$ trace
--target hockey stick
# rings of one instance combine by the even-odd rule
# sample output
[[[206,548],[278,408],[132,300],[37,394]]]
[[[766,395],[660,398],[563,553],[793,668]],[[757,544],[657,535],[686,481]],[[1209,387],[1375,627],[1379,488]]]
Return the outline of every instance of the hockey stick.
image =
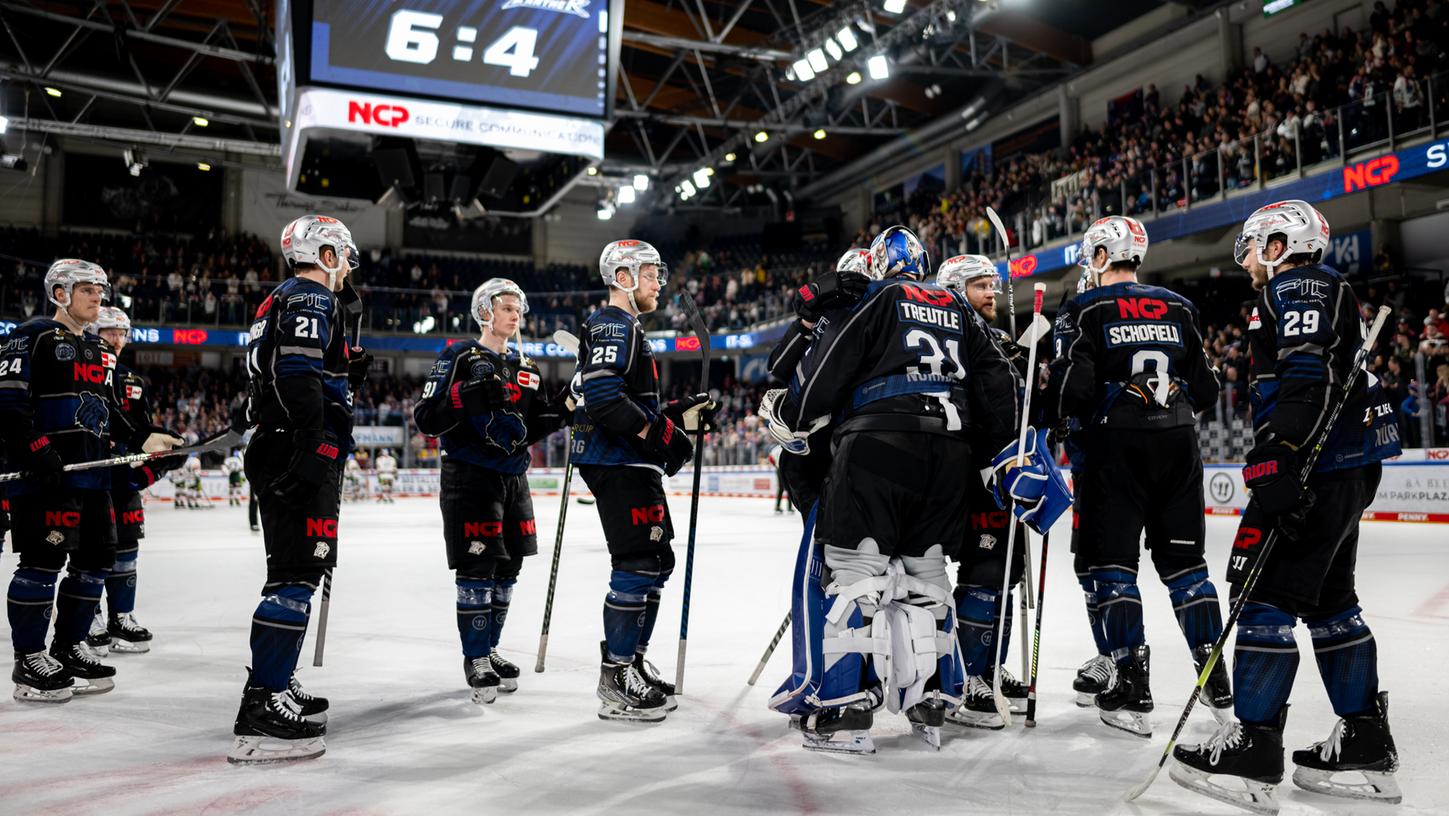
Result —
[[[1031,401],[1035,383],[1034,374],[1037,344],[1032,344],[1028,350],[1027,379],[1018,436],[1016,464],[1020,468],[1024,463],[1025,442],[1029,426]],[[1001,593],[1001,608],[998,615],[997,629],[994,643],[1000,644],[1004,634],[1006,605],[1010,586],[1010,567],[1018,525],[1013,517],[1009,529]],[[995,706],[1005,725],[1011,724],[1010,709],[1001,692],[1001,673],[999,669],[993,672],[993,692]],[[1038,283],[1034,285],[1033,316],[1041,314],[1046,284]],[[1023,530],[1023,536],[1030,535]]]
[[[693,566],[697,533],[703,451],[706,423],[702,417],[695,433],[690,516],[682,604],[680,633],[677,656],[675,688],[677,694],[683,694]],[[678,295],[692,331],[699,342],[701,358],[700,393],[708,391],[711,356],[711,339],[708,327],[700,314],[692,296],[685,290]]]
[[[1250,571],[1243,581],[1238,597],[1231,606],[1228,618],[1200,672],[1192,693],[1186,704],[1157,764],[1147,779],[1127,792],[1123,800],[1130,803],[1140,797],[1155,780],[1170,757],[1172,750],[1225,646],[1226,642],[1250,596],[1279,534],[1276,524],[1266,537]],[[1299,474],[1299,486],[1306,485],[1327,440],[1336,424],[1381,329],[1391,312],[1389,306],[1381,306],[1355,355],[1352,366],[1341,388],[1341,395],[1314,442]]]
[[[787,612],[781,624],[746,684],[753,687],[764,669],[773,652],[787,631],[791,622],[791,613]]]
[[[1037,685],[1039,673],[1039,651],[1042,628],[1050,535],[1049,531],[1043,535],[1040,558],[1040,575],[1038,580],[1035,613],[1035,621],[1031,643],[1031,654],[1027,706],[1024,723],[1025,727],[1034,728],[1036,724]]]
[[[1005,252],[1007,261],[1007,299],[1010,336],[1017,337],[1014,302],[1014,279],[1011,267],[1012,255],[1010,237],[1002,221],[993,208],[988,206],[986,210],[987,216],[999,236]]]
[[[1025,624],[1031,610],[1035,608],[1031,573],[1032,567],[1032,551],[1030,545],[1030,536],[1024,533],[1021,538],[1023,550],[1023,575],[1019,585],[1021,590],[1019,601],[1017,630],[1020,634],[1022,678],[1028,677],[1030,670],[1029,654],[1030,648],[1030,636],[1026,629]]]
[[[352,352],[365,353],[361,343],[361,330],[364,314],[361,298],[349,279],[345,279],[338,295],[345,316],[344,339],[348,344],[349,360]],[[322,593],[319,608],[313,666],[323,667],[325,643],[333,579],[333,568],[329,567],[324,570],[321,589]]]
[[[564,475],[560,493],[560,507],[551,567],[541,631],[535,666],[535,673],[544,673],[550,628],[552,606],[554,601],[558,574],[561,558],[561,550],[569,501],[572,474],[573,430],[570,422],[565,459]],[[575,336],[563,330],[554,333],[555,343],[577,357],[579,342]]]
[[[234,447],[242,442],[242,435],[236,431],[228,429],[203,440],[194,445],[174,448],[164,451],[130,454],[98,460],[70,464],[63,467],[63,472],[73,472],[121,465],[140,464],[173,456],[186,456]],[[18,480],[30,474],[29,470],[0,474],[0,483]]]

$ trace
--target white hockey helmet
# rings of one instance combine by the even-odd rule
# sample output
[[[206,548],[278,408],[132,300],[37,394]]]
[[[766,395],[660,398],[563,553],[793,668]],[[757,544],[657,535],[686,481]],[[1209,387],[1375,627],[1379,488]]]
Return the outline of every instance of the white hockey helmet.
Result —
[[[68,309],[74,285],[87,283],[100,285],[103,289],[102,300],[109,299],[110,289],[107,274],[98,264],[78,259],[62,259],[54,262],[48,270],[44,278],[47,300],[64,309]],[[57,299],[54,292],[58,286],[64,293],[64,300]]]
[[[836,273],[844,273],[848,272],[869,275],[870,256],[870,249],[855,247],[845,252],[838,260],[835,267]]]
[[[1114,214],[1097,220],[1086,230],[1080,248],[1079,264],[1085,269],[1088,276],[1087,288],[1094,288],[1100,284],[1100,276],[1113,263],[1130,263],[1139,266],[1144,262],[1149,241],[1146,229],[1138,219]],[[1105,249],[1107,258],[1104,264],[1099,267],[1094,265],[1094,256],[1098,248]]]
[[[338,219],[320,215],[307,215],[295,219],[284,228],[280,240],[281,251],[290,269],[295,271],[299,265],[306,264],[314,265],[329,275],[329,289],[337,289],[337,276],[342,272],[344,263],[349,271],[356,270],[360,262],[360,254],[347,227]],[[333,249],[339,259],[337,267],[326,267],[321,260],[322,251],[327,248]]]
[[[520,302],[521,314],[527,314],[529,310],[527,299],[523,291],[514,281],[504,278],[490,278],[474,290],[471,302],[471,314],[482,330],[490,330],[493,319],[493,303],[495,298],[508,294],[516,296]]]
[[[1002,292],[1001,278],[994,263],[987,257],[979,255],[959,255],[947,259],[938,267],[934,283],[964,294],[967,285],[970,281],[985,277],[993,278],[993,292]]]
[[[633,239],[624,239],[608,243],[601,253],[599,265],[600,274],[607,287],[620,289],[626,293],[631,306],[638,312],[634,297],[640,282],[640,269],[646,265],[656,266],[658,283],[662,287],[667,281],[667,267],[658,251],[649,243]],[[629,272],[632,282],[629,287],[620,286],[615,279],[616,273],[621,267]]]
[[[106,329],[121,329],[129,332],[132,327],[131,321],[125,312],[119,308],[102,306],[99,312],[95,327],[98,331]]]
[[[1314,263],[1318,262],[1329,244],[1331,229],[1322,214],[1307,202],[1300,200],[1286,200],[1267,205],[1253,212],[1246,220],[1235,242],[1234,259],[1240,265],[1247,260],[1250,247],[1257,259],[1267,270],[1270,279],[1280,264],[1291,255],[1308,254]],[[1263,257],[1263,250],[1270,239],[1279,239],[1285,244],[1285,251],[1273,262]]]

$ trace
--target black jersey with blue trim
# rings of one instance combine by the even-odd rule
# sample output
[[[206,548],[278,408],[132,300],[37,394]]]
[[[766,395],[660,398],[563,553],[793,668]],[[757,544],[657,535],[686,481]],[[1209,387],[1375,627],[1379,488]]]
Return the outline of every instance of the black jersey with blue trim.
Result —
[[[540,394],[542,374],[535,362],[512,349],[501,355],[474,339],[448,345],[436,360],[414,411],[415,422],[423,433],[439,438],[444,456],[496,471],[512,474],[523,474],[530,465],[528,445],[557,428],[557,421],[546,425],[537,416],[546,403]],[[456,389],[468,381],[496,378],[503,382],[508,405],[474,416],[466,416]]]
[[[578,399],[573,422],[575,464],[610,465],[643,465],[662,468],[663,461],[644,452],[638,433],[656,419],[659,408],[659,381],[657,365],[652,349],[637,318],[617,306],[608,305],[593,313],[583,326],[576,372],[571,386]]]
[[[338,298],[322,284],[302,277],[292,277],[275,288],[258,309],[251,325],[246,364],[250,376],[248,422],[254,426],[286,430],[326,431],[336,436],[344,456],[352,449],[353,406],[348,379],[348,343],[344,332]]]

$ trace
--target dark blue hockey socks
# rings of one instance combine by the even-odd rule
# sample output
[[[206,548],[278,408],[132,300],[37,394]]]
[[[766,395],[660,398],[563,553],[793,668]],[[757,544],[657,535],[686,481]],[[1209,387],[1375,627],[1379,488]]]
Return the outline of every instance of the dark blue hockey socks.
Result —
[[[113,616],[126,613],[133,612],[135,607],[138,552],[132,551],[118,554],[113,569],[105,581],[105,591],[109,614]]]
[[[1190,650],[1215,642],[1222,630],[1221,612],[1216,588],[1209,579],[1205,562],[1202,566],[1182,571],[1165,579],[1176,617]]]
[[[22,654],[44,651],[47,624],[55,601],[56,574],[32,568],[18,568],[14,575],[7,594],[7,611],[15,651]]]
[[[489,632],[489,644],[490,650],[498,646],[511,602],[514,587],[517,583],[516,579],[505,579],[493,581],[492,601]]]
[[[1129,661],[1132,648],[1145,644],[1145,635],[1141,597],[1135,571],[1119,566],[1092,569],[1105,640],[1109,648],[1108,654],[1119,664]]]
[[[1266,604],[1250,602],[1244,606],[1237,633],[1233,665],[1233,688],[1235,692],[1235,714],[1240,721],[1251,724],[1266,724],[1275,723],[1290,694],[1300,659],[1293,632],[1295,618],[1288,613]]]
[[[1355,606],[1340,613],[1322,618],[1304,619],[1312,638],[1317,664],[1335,713],[1343,717],[1372,711],[1378,694],[1377,655],[1376,644],[1373,634],[1361,617],[1361,608]]]
[[[1000,592],[984,587],[967,585],[956,588],[957,634],[968,676],[983,677],[994,667],[990,664]]]
[[[647,617],[648,595],[655,582],[655,576],[633,572],[613,570],[611,574],[610,589],[606,597],[603,610],[604,631],[609,659],[619,663],[630,663],[634,658]]]
[[[1095,583],[1090,572],[1077,573],[1078,580],[1083,592],[1087,614],[1088,623],[1097,649],[1097,653],[1101,655],[1108,655],[1110,651],[1102,625]]]
[[[86,638],[104,589],[107,572],[91,571],[70,571],[60,583],[58,596],[56,601],[55,642],[62,646],[70,646],[81,642]]]
[[[663,588],[673,570],[665,570],[657,577],[647,593],[645,613],[638,642],[636,646],[636,652],[642,654],[646,652],[659,612]]]
[[[266,590],[254,614],[251,631],[253,682],[274,692],[286,690],[295,668],[306,632],[310,611],[311,587],[299,584],[286,584]]]
[[[494,594],[494,581],[458,576],[455,580],[457,595],[456,603],[457,625],[464,657],[471,659],[488,655],[494,643],[491,636]]]

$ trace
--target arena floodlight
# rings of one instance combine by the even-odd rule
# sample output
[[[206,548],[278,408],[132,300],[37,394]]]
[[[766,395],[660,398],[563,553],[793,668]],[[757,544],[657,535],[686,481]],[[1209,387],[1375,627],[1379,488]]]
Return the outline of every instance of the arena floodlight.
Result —
[[[853,30],[850,26],[845,26],[837,32],[835,38],[839,43],[840,47],[846,52],[853,52],[858,47],[859,42]]]
[[[903,12],[906,6],[906,0],[884,0],[883,5],[884,11],[891,14],[899,14]]]
[[[692,196],[696,193],[696,189],[689,179],[685,179],[681,184],[682,189],[681,196],[686,199]]]
[[[822,128],[820,129],[816,129],[813,134],[813,138],[816,140],[823,140],[827,137],[827,132]]]
[[[592,176],[597,176],[599,171],[597,167],[592,165],[587,168],[587,175]]]
[[[947,21],[952,23],[956,22],[957,18],[956,11],[948,9],[945,14]]]
[[[756,143],[766,143],[770,137],[767,131],[761,130],[756,133],[753,138]]]
[[[802,58],[793,64],[793,70],[795,79],[802,82],[806,82],[812,80],[815,76],[815,72],[811,67],[807,59]]]
[[[859,84],[862,80],[862,76],[859,71],[852,71],[847,76],[845,80],[848,85],[854,85]]]
[[[822,45],[831,59],[838,62],[843,58],[844,53],[840,45],[832,38],[827,38]]]
[[[8,117],[0,116],[0,135],[5,134],[8,130]]]
[[[606,221],[611,219],[614,213],[612,208],[606,205],[600,207],[596,214],[599,221]]]
[[[58,88],[50,86],[46,86],[44,89],[45,93],[52,97],[59,98],[63,96],[63,92]]]
[[[875,80],[882,80],[888,78],[890,74],[888,61],[886,56],[881,54],[870,57],[867,63],[867,70],[870,77]]]
[[[212,169],[212,165],[208,163],[204,162],[197,162],[197,170],[204,172],[208,172]]]
[[[702,190],[710,185],[710,175],[707,171],[707,168],[700,168],[693,173],[692,177],[694,186]]]
[[[200,127],[205,127],[209,126],[209,121],[206,117],[200,116],[193,116],[192,121],[195,126]]]
[[[823,50],[817,47],[807,52],[806,57],[810,68],[817,74],[823,73],[828,69],[829,65]]]
[[[650,180],[648,176],[644,174],[634,174],[632,181],[633,189],[639,192],[643,192],[648,189]]]
[[[732,151],[725,154],[724,161],[729,162],[734,162],[737,158],[737,154]]]
[[[626,184],[619,187],[617,192],[616,199],[619,204],[633,204],[636,200],[636,191],[634,187]]]

